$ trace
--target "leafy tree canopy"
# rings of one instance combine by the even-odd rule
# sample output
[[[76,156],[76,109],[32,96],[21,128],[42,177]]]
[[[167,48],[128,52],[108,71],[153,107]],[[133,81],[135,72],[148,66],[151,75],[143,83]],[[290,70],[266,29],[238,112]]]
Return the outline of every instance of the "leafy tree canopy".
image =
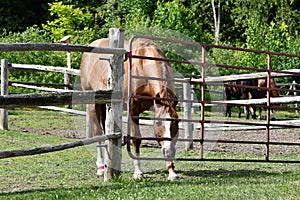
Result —
[[[0,30],[1,34],[0,41],[4,42],[31,41],[40,40],[50,42],[58,42],[64,35],[72,35],[72,43],[87,44],[98,38],[107,37],[109,27],[123,28],[129,33],[136,33],[149,34],[157,36],[182,38],[203,43],[215,43],[216,24],[213,16],[220,15],[218,43],[224,45],[272,51],[277,51],[291,53],[299,53],[300,45],[299,33],[300,29],[300,0],[245,0],[241,1],[231,0],[111,0],[19,0],[11,1],[1,0],[0,5]],[[266,68],[266,57],[235,51],[226,51],[214,49],[208,52],[212,61],[216,63]],[[271,60],[275,69],[283,69],[300,68],[299,59],[285,58],[277,58]],[[22,55],[12,58],[15,62],[47,64],[47,52],[38,56],[28,53],[27,56]],[[181,72],[189,73],[198,71],[193,67],[174,65],[175,69]],[[79,68],[81,54],[72,54],[72,62],[75,68]],[[178,57],[174,51],[174,46],[166,45],[167,55]],[[221,69],[220,74],[240,73],[240,71],[229,69]],[[183,57],[190,59],[196,59],[186,50]],[[59,57],[57,63],[63,63],[63,59]],[[176,36],[175,32],[182,34]],[[214,13],[212,7],[216,8]]]

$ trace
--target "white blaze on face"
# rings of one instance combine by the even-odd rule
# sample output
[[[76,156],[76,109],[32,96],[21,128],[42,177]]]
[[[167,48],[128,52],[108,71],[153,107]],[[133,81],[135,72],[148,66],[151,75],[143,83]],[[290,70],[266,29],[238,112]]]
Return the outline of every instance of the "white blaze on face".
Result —
[[[165,140],[163,141],[162,152],[165,157],[172,157],[174,154],[174,148],[172,142],[173,141]],[[167,138],[171,138],[170,125],[171,127],[171,121],[163,121],[163,125],[165,129],[165,135],[162,137]],[[171,119],[171,117],[169,113],[166,113],[162,115],[161,118],[170,119]]]

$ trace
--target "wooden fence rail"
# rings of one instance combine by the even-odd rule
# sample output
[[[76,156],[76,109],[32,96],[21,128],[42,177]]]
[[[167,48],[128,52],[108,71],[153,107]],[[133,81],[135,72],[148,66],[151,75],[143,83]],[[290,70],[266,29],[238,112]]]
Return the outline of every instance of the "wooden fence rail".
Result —
[[[126,53],[126,50],[123,48],[107,48],[88,46],[80,45],[68,44],[48,43],[19,43],[15,44],[7,43],[0,43],[0,52],[21,51],[62,51],[83,52],[99,53],[104,54],[113,54],[122,55]]]
[[[237,74],[224,76],[212,77],[208,77],[205,79],[206,83],[216,83],[233,81],[242,80],[254,79],[265,78],[267,77],[267,72],[256,72],[258,73],[241,74]],[[293,69],[289,70],[283,70],[279,72],[273,72],[271,73],[271,77],[275,78],[276,77],[281,77],[296,76],[300,76],[300,69]],[[198,83],[202,83],[202,79],[200,78],[192,78],[191,80],[192,84],[193,82]]]
[[[113,91],[111,89],[106,91],[89,91],[75,92],[77,91],[69,92],[62,92],[42,93],[22,94],[0,95],[0,107],[4,108],[21,107],[31,107],[51,105],[57,105],[78,104],[86,104],[101,103],[105,103],[118,102],[122,100],[118,99],[112,99],[112,95]],[[114,94],[121,95],[123,94],[117,94],[115,91]]]
[[[40,71],[55,72],[66,73],[71,75],[75,75],[79,76],[80,74],[80,70],[76,69],[73,69],[61,67],[47,66],[37,65],[19,64],[9,64],[8,67],[9,70],[36,70]]]
[[[92,138],[83,139],[78,141],[63,144],[51,146],[47,146],[34,148],[25,149],[13,150],[0,151],[0,159],[11,157],[26,156],[39,154],[52,152],[59,151],[76,147],[87,145],[94,143],[108,140],[121,138],[122,134],[123,133],[115,133],[113,134],[106,135],[100,136],[96,136]]]

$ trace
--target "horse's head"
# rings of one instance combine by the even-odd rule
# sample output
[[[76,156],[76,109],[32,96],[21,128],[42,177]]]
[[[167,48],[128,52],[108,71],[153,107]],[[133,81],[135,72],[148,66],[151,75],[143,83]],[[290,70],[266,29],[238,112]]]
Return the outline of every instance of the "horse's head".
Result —
[[[155,118],[161,118],[154,121],[154,128],[155,134],[158,139],[161,138],[166,138],[169,140],[159,140],[159,142],[162,148],[162,152],[165,157],[171,158],[175,156],[175,145],[178,132],[178,122],[179,124],[178,116],[176,112],[176,106],[178,102],[177,98],[175,94],[172,90],[168,88],[164,88],[156,95],[157,99],[155,100],[154,107]],[[158,99],[160,98],[168,98],[166,99]]]

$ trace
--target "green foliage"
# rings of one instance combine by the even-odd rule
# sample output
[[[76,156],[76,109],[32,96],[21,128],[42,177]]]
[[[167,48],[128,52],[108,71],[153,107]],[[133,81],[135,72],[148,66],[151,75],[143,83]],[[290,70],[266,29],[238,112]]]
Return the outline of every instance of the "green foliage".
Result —
[[[58,42],[64,35],[71,35],[72,44],[88,44],[98,38],[107,37],[108,29],[112,27],[124,28],[128,39],[134,34],[150,35],[206,43],[214,43],[214,22],[211,1],[203,0],[173,0],[169,1],[163,0],[109,0],[105,1],[89,0],[63,0],[59,1],[43,0],[38,5],[34,5],[34,9],[41,6],[44,10],[48,8],[47,17],[40,15],[44,22],[30,27],[25,30],[20,26],[21,33],[15,32],[11,34],[10,30],[14,30],[26,19],[18,16],[13,22],[11,18],[3,16],[0,20],[9,20],[13,29],[7,25],[0,39],[4,42]],[[298,1],[271,0],[267,1],[259,0],[255,1],[249,0],[240,1],[230,0],[221,2],[221,21],[220,44],[229,46],[244,47],[253,49],[294,53],[299,53],[299,26],[300,11]],[[234,65],[238,66],[257,67],[266,69],[266,56],[262,56],[252,53],[245,53],[238,51],[233,51],[213,49],[208,49],[208,62],[214,63]],[[19,53],[7,53],[4,57],[8,58],[10,62],[40,64],[58,66],[65,66],[65,53],[41,52],[21,52]],[[197,61],[201,61],[201,50],[195,47],[170,44],[159,44],[170,58]],[[272,69],[290,69],[299,67],[299,59],[272,56]],[[199,73],[199,66],[172,64],[173,68],[178,72],[185,73]],[[207,75],[239,73],[245,71],[228,68],[217,69],[210,68]],[[5,0],[1,2],[10,12],[14,8],[20,12],[21,8],[26,8],[25,4],[16,4],[20,1],[12,2]],[[81,53],[72,53],[72,68],[79,68]],[[16,79],[24,80],[33,76],[21,74],[16,74]],[[32,13],[41,13],[36,11],[28,9],[27,17],[32,16]],[[46,78],[42,75],[37,75],[39,81]],[[55,76],[52,81],[63,81]],[[28,20],[34,25],[35,21]],[[37,28],[41,25],[43,29]]]
[[[93,26],[94,19],[92,14],[88,10],[84,13],[81,8],[75,8],[71,5],[63,5],[62,2],[57,2],[50,4],[49,12],[53,19],[52,21],[47,21],[47,24],[43,24],[43,29],[49,32],[52,39],[57,42],[66,35],[72,35],[74,41],[80,41],[84,38],[89,37],[89,39],[95,37],[97,31],[97,27]]]
[[[39,51],[21,51],[19,52],[14,52],[0,53],[0,59],[7,59],[10,63],[27,64],[31,64],[51,66],[66,66],[66,54],[63,52]],[[27,28],[27,30],[21,33],[12,33],[4,35],[0,38],[0,42],[7,43],[16,43],[39,42],[51,42],[49,35],[44,31],[35,26]],[[14,71],[10,70],[9,75],[9,80],[12,81],[38,82],[53,83],[63,83],[63,75],[58,73],[36,72],[18,71]],[[16,88],[10,88],[10,92],[28,92],[31,90]]]
[[[230,17],[234,23],[234,29],[241,33],[240,42],[235,40],[234,43],[227,41],[222,41],[223,45],[243,47],[251,49],[299,54],[299,37],[296,24],[295,23],[299,17],[299,12],[297,9],[293,9],[295,1],[289,3],[273,0],[275,1],[265,1],[258,3],[254,1],[232,1],[225,4],[233,6]],[[267,56],[254,53],[247,53],[236,51],[214,49],[212,52],[212,56],[216,63],[267,69]],[[272,56],[272,69],[280,70],[297,68],[300,64],[298,58],[283,57],[277,56]],[[229,69],[220,69],[220,73],[225,75],[243,72],[244,70]],[[287,79],[288,82],[292,81]]]
[[[211,36],[208,34],[210,30],[208,30],[202,25],[204,25],[203,21],[208,22],[203,13],[198,10],[200,6],[202,6],[202,10],[206,10],[210,4],[206,3],[201,4],[199,3],[189,5],[188,7],[184,5],[185,2],[181,0],[174,0],[172,1],[158,1],[157,8],[154,13],[154,14],[151,26],[156,27],[160,27],[177,31],[189,37],[195,41],[198,41],[204,43],[209,43]]]

